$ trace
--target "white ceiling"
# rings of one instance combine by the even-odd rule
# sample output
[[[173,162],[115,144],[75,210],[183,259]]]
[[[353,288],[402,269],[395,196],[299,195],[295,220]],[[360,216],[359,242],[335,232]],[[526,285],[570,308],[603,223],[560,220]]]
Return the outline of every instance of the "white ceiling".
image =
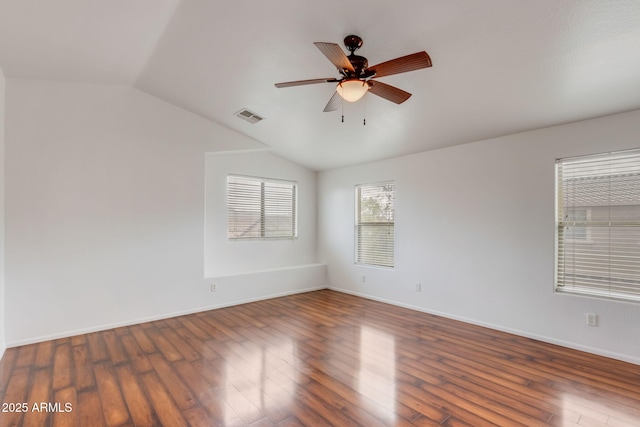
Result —
[[[640,0],[453,0],[345,1],[247,0],[229,3],[210,0],[0,0],[0,64],[7,78],[28,78],[131,86],[234,129],[272,147],[276,153],[316,170],[326,169],[447,146],[573,121],[640,108]],[[374,64],[425,49],[432,56],[433,68],[379,79],[414,94],[405,104],[397,105],[370,94],[356,104],[344,104],[345,123],[340,122],[341,111],[322,113],[335,87],[325,84],[276,89],[275,82],[339,76],[332,65],[313,44],[315,40],[341,44],[348,33],[362,36],[365,45],[358,52]],[[254,126],[233,116],[245,107],[267,118]]]

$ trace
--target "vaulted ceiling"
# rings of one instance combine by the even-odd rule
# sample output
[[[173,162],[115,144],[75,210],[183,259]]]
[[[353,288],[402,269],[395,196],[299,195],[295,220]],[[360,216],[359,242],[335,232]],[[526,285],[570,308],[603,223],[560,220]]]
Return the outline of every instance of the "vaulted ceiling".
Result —
[[[542,127],[640,108],[640,3],[636,0],[545,0],[517,1],[499,0],[301,1],[289,0],[224,2],[211,0],[0,0],[0,64],[6,77],[131,86],[263,142],[276,153],[317,171],[469,142]],[[365,41],[358,53],[374,64],[426,49],[432,59],[434,67],[379,79],[414,94],[405,104],[397,105],[370,94],[357,103],[344,105],[344,124],[339,111],[321,112],[335,89],[332,83],[277,89],[275,82],[339,76],[335,68],[312,43],[318,41],[339,43],[348,34],[360,35]],[[267,119],[253,125],[233,115],[244,107]]]

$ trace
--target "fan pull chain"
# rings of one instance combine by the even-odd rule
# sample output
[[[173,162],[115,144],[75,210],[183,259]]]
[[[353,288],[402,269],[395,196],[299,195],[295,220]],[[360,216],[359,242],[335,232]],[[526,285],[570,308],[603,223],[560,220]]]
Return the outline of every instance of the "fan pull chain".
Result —
[[[341,96],[341,113],[342,115],[341,122],[344,123],[344,100]]]
[[[363,126],[366,126],[366,93],[363,102]]]

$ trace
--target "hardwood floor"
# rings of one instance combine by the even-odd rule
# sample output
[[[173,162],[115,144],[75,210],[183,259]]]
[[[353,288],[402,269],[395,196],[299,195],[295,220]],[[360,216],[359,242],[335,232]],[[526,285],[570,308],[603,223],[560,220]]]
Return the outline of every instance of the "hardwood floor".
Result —
[[[640,426],[640,366],[629,364],[332,291],[323,290],[9,349],[0,363],[0,394],[3,403],[0,426],[13,426],[282,426],[502,426]]]

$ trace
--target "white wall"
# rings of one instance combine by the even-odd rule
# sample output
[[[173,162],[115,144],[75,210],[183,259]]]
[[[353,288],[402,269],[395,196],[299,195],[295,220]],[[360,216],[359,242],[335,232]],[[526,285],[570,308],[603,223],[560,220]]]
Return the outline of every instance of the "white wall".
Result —
[[[205,163],[206,175],[205,256],[205,276],[212,277],[269,269],[316,263],[316,173],[265,151],[245,153],[212,153],[207,155]],[[227,204],[219,201],[226,201],[226,183],[228,174],[234,174],[294,181],[298,183],[298,213],[297,217],[298,238],[293,240],[260,240],[228,241],[227,236]]]
[[[5,239],[4,232],[4,224],[5,210],[4,206],[5,168],[4,156],[5,146],[4,138],[5,130],[5,78],[2,70],[0,67],[0,360],[2,357],[6,348],[5,329],[5,289],[4,278],[5,274],[4,259],[4,243]]]
[[[262,144],[136,90],[122,87],[73,84],[9,79],[7,83],[6,134],[6,339],[9,346],[268,297],[280,294],[296,292],[324,284],[324,266],[220,280],[217,293],[210,292],[210,281],[204,277],[204,234],[205,152],[265,148]],[[260,281],[267,283],[262,287],[251,286]]]
[[[319,256],[327,265],[331,286],[336,289],[524,335],[629,361],[640,363],[640,306],[636,304],[554,293],[554,162],[556,158],[640,147],[640,111],[627,113],[493,139],[455,147],[320,173],[318,178]],[[353,228],[354,184],[396,180],[396,268],[392,270],[356,266],[353,262]],[[599,314],[600,327],[587,327],[584,320],[587,312]],[[422,292],[415,292],[415,283],[422,283]],[[366,283],[359,282],[361,274],[366,275]]]

